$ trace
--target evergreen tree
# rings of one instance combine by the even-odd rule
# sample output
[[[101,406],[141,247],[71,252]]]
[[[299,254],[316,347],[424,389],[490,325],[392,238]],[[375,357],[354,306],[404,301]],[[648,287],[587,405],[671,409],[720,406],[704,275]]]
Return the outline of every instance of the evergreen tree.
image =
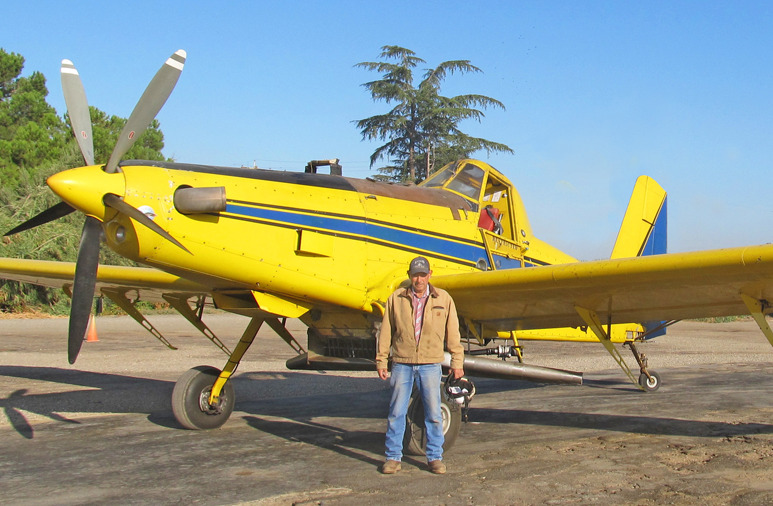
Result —
[[[69,119],[59,117],[53,107],[45,102],[48,94],[45,77],[39,72],[34,72],[28,77],[21,77],[25,61],[21,55],[7,52],[0,48],[0,233],[6,232],[29,218],[59,202],[59,198],[45,185],[45,179],[52,174],[73,167],[82,166],[84,162],[69,126]],[[79,213],[73,213],[54,222],[3,239],[0,249],[0,256],[48,260],[72,261],[76,259],[84,217]],[[65,314],[70,302],[62,291],[8,281],[0,281],[0,311],[41,308]],[[90,106],[95,153],[95,164],[107,162],[126,119],[108,114]],[[141,134],[124,159],[166,160],[161,151],[165,145],[158,121],[154,120],[150,127]],[[100,253],[100,263],[123,265],[133,264],[104,247]]]
[[[435,68],[426,70],[418,86],[414,85],[413,68],[426,62],[417,57],[413,51],[397,46],[382,46],[381,58],[396,61],[362,62],[355,66],[382,73],[382,79],[362,84],[369,90],[374,101],[384,101],[395,106],[387,113],[356,121],[364,139],[388,141],[371,154],[371,168],[381,159],[385,159],[392,164],[378,169],[384,179],[399,181],[421,181],[436,168],[456,159],[469,157],[474,151],[485,150],[489,152],[514,152],[507,145],[469,136],[459,129],[459,123],[466,119],[480,120],[484,115],[481,109],[492,107],[504,109],[504,105],[495,99],[481,95],[469,94],[447,97],[440,95],[441,84],[450,73],[482,72],[467,60],[457,60],[442,62]]]
[[[39,72],[33,72],[30,77],[20,77],[25,62],[23,56],[13,53],[8,53],[0,48],[0,185],[5,188],[14,186],[41,166],[54,163],[60,157],[66,141],[66,128],[54,109],[46,102],[47,90],[45,77]]]

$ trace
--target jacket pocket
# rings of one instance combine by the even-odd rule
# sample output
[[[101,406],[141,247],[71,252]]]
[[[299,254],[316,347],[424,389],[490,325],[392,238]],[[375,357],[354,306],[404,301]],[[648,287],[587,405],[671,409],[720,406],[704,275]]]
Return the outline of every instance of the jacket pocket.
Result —
[[[432,315],[433,319],[440,321],[445,322],[447,315],[447,308],[441,305],[431,307]]]
[[[431,306],[431,319],[432,333],[444,339],[445,333],[446,323],[448,315],[448,309],[441,305]]]

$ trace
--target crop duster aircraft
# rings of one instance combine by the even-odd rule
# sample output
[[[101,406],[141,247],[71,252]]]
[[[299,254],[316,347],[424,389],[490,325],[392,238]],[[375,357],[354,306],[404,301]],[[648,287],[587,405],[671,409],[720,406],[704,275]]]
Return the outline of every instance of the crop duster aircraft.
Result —
[[[750,313],[772,344],[773,334],[765,319],[773,293],[773,244],[666,255],[666,192],[652,179],[642,176],[637,181],[610,259],[582,263],[535,237],[517,190],[503,174],[482,161],[462,160],[443,167],[419,185],[401,185],[344,177],[336,160],[311,162],[303,173],[122,159],[138,135],[147,127],[172,92],[187,56],[183,50],[175,52],[158,71],[133,111],[106,165],[95,165],[87,100],[78,72],[68,59],[62,62],[61,77],[69,116],[86,165],[52,175],[46,183],[63,201],[5,234],[11,235],[77,211],[86,216],[76,264],[0,258],[1,278],[63,288],[72,298],[68,343],[69,363],[74,363],[85,335],[94,295],[109,297],[163,342],[172,347],[132,304],[139,299],[168,302],[229,356],[223,369],[201,365],[183,374],[173,390],[172,409],[179,424],[190,429],[219,428],[230,416],[236,400],[230,379],[263,323],[270,325],[298,354],[286,363],[290,369],[374,369],[376,335],[388,295],[406,280],[407,264],[418,254],[431,259],[434,284],[449,291],[455,300],[469,351],[464,367],[470,375],[572,383],[582,382],[582,374],[523,364],[520,340],[535,339],[600,342],[641,390],[655,390],[661,382],[635,344],[663,332],[667,325],[678,319]],[[205,299],[218,308],[251,318],[234,350],[229,350],[201,319]],[[462,409],[451,400],[443,405],[447,447],[459,431]],[[100,242],[121,255],[149,267],[98,266]],[[421,421],[415,404],[409,414],[408,449],[420,449]],[[298,318],[309,327],[307,343],[302,345],[284,327],[285,318]],[[629,346],[639,367],[639,377],[631,371],[617,348]],[[316,172],[325,163],[332,164],[330,175]]]

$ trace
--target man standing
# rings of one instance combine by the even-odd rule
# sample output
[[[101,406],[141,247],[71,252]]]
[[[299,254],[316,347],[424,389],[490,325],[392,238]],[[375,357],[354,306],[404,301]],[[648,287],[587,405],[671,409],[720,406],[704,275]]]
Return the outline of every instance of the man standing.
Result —
[[[427,258],[417,257],[411,261],[408,273],[411,283],[409,288],[398,288],[388,299],[378,339],[376,360],[379,377],[383,380],[389,379],[387,367],[390,348],[392,357],[392,373],[391,378],[392,396],[390,401],[386,439],[386,461],[381,470],[385,474],[393,474],[401,469],[402,447],[408,406],[414,383],[420,392],[424,408],[427,440],[426,453],[429,469],[432,473],[441,474],[446,473],[446,467],[442,460],[444,438],[442,425],[441,392],[442,362],[444,358],[444,345],[451,354],[450,373],[457,379],[463,376],[463,348],[460,342],[459,324],[455,304],[447,292],[431,285],[429,281],[432,273]]]

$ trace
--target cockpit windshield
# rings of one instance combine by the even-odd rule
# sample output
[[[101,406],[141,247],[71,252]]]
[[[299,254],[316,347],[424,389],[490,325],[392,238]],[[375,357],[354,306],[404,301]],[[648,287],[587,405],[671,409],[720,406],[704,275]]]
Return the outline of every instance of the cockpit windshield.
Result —
[[[431,176],[421,184],[422,186],[432,188],[443,188],[462,195],[471,200],[477,210],[482,185],[485,174],[484,170],[477,166],[469,163],[461,165],[457,163],[455,164],[450,164]]]
[[[440,170],[429,176],[421,185],[425,187],[443,187],[448,180],[453,177],[457,168],[458,163],[453,163],[446,166]]]

